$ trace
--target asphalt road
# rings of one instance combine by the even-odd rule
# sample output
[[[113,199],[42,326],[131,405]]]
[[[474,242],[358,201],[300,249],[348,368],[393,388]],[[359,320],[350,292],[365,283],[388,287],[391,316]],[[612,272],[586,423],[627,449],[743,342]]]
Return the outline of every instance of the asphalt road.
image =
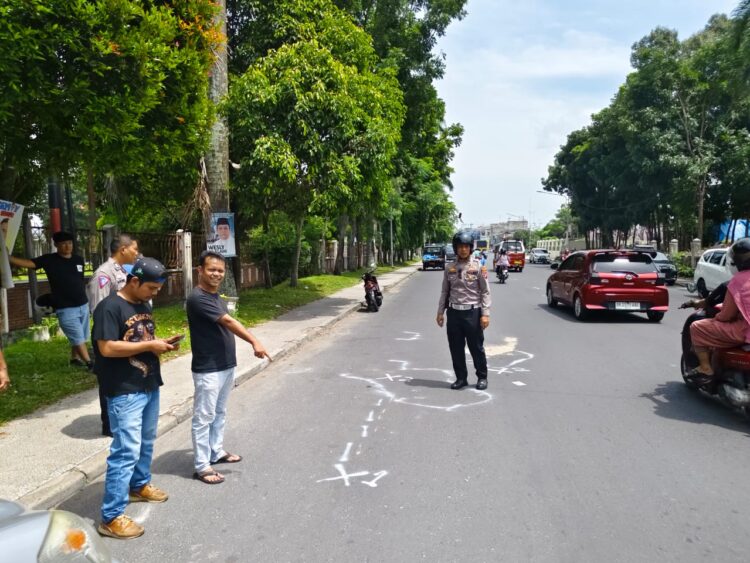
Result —
[[[635,314],[598,316],[588,323],[577,322],[568,309],[549,310],[543,295],[549,267],[529,265],[522,274],[512,273],[508,285],[492,284],[493,310],[486,340],[491,369],[488,392],[448,389],[453,378],[445,334],[434,322],[442,272],[420,272],[388,295],[379,314],[352,314],[327,334],[233,391],[226,442],[229,450],[246,456],[240,465],[223,466],[228,481],[213,487],[192,480],[189,422],[159,439],[153,481],[172,496],[164,505],[132,505],[127,512],[146,525],[146,535],[132,542],[106,540],[122,562],[191,561],[333,561],[340,562],[483,561],[749,561],[750,553],[749,423],[740,415],[683,387],[678,368],[680,327],[687,313],[676,308],[686,295],[681,288],[671,288],[672,308],[660,325]],[[64,507],[96,519],[103,486],[99,482],[66,503]]]

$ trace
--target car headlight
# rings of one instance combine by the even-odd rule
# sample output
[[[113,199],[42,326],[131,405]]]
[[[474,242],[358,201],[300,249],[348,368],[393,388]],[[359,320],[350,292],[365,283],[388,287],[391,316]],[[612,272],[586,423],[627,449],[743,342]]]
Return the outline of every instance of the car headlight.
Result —
[[[91,526],[82,518],[70,512],[64,511],[52,510],[50,524],[43,544],[38,555],[38,563],[112,563],[112,557],[104,542]]]

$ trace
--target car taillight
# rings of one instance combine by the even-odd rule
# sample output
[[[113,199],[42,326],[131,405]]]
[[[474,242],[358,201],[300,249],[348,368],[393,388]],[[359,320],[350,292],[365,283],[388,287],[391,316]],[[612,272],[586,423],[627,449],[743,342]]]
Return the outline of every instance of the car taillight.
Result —
[[[592,275],[589,279],[589,283],[595,285],[609,284],[609,279],[604,278],[600,278],[602,277],[596,275]]]
[[[664,275],[660,273],[655,281],[655,285],[660,286],[666,285],[665,284],[666,282],[665,277]]]

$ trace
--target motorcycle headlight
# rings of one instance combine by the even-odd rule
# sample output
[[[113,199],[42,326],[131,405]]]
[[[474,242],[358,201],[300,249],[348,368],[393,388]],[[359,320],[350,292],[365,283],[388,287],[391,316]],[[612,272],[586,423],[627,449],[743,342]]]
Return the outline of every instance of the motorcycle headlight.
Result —
[[[70,512],[54,510],[50,511],[51,517],[50,524],[42,546],[38,555],[38,563],[112,563],[112,557],[104,542],[91,526],[82,518]]]

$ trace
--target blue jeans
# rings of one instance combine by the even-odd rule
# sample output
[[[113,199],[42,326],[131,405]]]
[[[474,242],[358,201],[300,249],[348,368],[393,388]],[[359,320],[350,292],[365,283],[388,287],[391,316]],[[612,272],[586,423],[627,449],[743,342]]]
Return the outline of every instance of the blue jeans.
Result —
[[[76,346],[87,342],[89,338],[89,312],[88,303],[77,307],[60,308],[56,312],[60,327],[72,346]]]
[[[104,495],[101,512],[102,521],[106,523],[123,514],[128,503],[128,491],[139,489],[151,481],[150,469],[157,430],[159,411],[159,389],[147,392],[139,392],[107,398],[108,411],[113,438],[107,463]]]
[[[223,441],[226,418],[226,407],[228,399],[234,380],[234,367],[220,372],[200,373],[193,373],[195,387],[194,402],[194,412],[192,422],[192,437],[194,449],[194,465],[196,473],[207,470],[211,464],[226,454],[223,448]]]

